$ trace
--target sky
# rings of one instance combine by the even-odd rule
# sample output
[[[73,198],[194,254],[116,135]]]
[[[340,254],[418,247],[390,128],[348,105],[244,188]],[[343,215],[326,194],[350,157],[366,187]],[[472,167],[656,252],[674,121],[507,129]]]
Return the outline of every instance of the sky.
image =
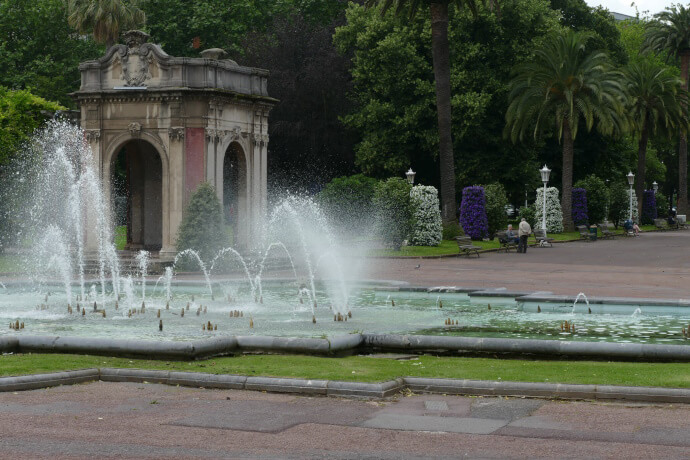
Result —
[[[644,12],[647,11],[651,14],[657,13],[673,3],[686,3],[680,0],[635,0],[635,6],[631,6],[632,0],[586,0],[587,4],[592,7],[601,5],[611,11],[634,16],[636,15],[636,7],[639,11],[641,16],[645,16]]]

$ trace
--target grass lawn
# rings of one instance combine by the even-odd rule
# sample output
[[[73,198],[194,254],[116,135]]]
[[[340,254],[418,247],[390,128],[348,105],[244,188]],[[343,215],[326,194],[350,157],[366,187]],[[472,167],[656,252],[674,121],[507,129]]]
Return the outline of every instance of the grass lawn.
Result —
[[[116,226],[114,234],[114,242],[117,250],[123,250],[127,242],[127,226]]]
[[[254,376],[270,376],[372,382],[384,381],[403,376],[533,382],[670,387],[690,388],[690,363],[652,363],[502,359],[467,357],[439,357],[424,355],[415,360],[404,361],[358,356],[336,358],[295,355],[244,355],[189,362],[144,360],[78,355],[50,354],[16,354],[0,356],[0,376],[29,374],[98,367],[157,369]]]
[[[388,257],[392,256],[413,257],[435,256],[446,255],[454,255],[458,254],[458,248],[456,242],[452,240],[443,240],[440,245],[435,247],[419,246],[408,246],[402,247],[399,251],[391,249],[375,249],[368,252],[368,256]],[[547,235],[557,241],[571,241],[580,240],[580,235],[578,231],[555,234],[554,232]],[[474,241],[471,243],[483,249],[495,249],[499,248],[498,239],[488,241]],[[642,232],[656,229],[654,225],[644,225],[640,227]],[[613,231],[618,235],[623,235],[623,228]],[[534,245],[534,239],[530,238],[529,243]]]

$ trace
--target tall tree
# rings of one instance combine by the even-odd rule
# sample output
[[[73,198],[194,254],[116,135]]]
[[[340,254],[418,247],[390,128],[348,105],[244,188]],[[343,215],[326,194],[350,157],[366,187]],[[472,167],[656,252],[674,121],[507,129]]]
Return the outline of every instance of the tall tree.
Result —
[[[637,171],[636,180],[636,196],[642,197],[645,189],[646,159],[647,147],[650,135],[654,135],[663,133],[670,134],[671,130],[681,128],[684,133],[687,129],[687,120],[683,112],[683,107],[687,101],[687,92],[681,89],[682,81],[664,68],[650,61],[643,61],[639,63],[631,63],[624,69],[625,81],[628,95],[627,112],[631,119],[631,126],[633,133],[639,136],[638,143]],[[638,203],[640,215],[642,211],[642,199]]]
[[[626,120],[623,114],[623,105],[625,94],[621,73],[613,69],[605,52],[589,52],[585,46],[591,34],[565,30],[536,50],[532,60],[516,66],[514,79],[510,83],[509,104],[506,114],[506,123],[504,134],[516,142],[523,139],[526,133],[531,131],[536,138],[547,129],[554,130],[557,138],[562,142],[562,196],[561,201],[564,229],[572,230],[571,203],[573,177],[573,146],[581,120],[585,120],[585,126],[588,131],[597,123],[598,130],[609,135],[626,129]]]
[[[678,4],[667,8],[662,12],[655,15],[655,19],[647,27],[643,49],[657,52],[668,51],[669,55],[680,58],[680,65],[681,77],[683,82],[682,86],[683,90],[688,90],[690,57],[690,9]],[[687,134],[681,129],[680,136],[678,159],[679,168],[678,193],[678,214],[688,214],[688,191],[687,187],[688,173],[687,146]]]
[[[449,7],[450,3],[469,8],[475,14],[479,0],[428,0],[424,1],[414,0],[367,0],[365,4],[369,7],[380,4],[382,14],[386,13],[391,7],[395,6],[396,13],[408,10],[411,18],[415,16],[422,4],[429,7],[431,17],[432,47],[433,64],[436,90],[436,102],[439,137],[439,156],[442,218],[445,224],[456,222],[455,164],[451,131],[451,103],[450,58],[448,37]]]
[[[347,24],[337,28],[334,39],[339,50],[352,58],[351,63],[353,107],[343,120],[355,135],[356,166],[369,176],[383,178],[399,174],[410,166],[417,172],[416,181],[439,188],[438,129],[435,88],[432,61],[430,19],[424,14],[409,20],[406,16],[380,15],[378,11],[351,4],[347,11]],[[538,183],[537,151],[544,143],[512,144],[494,135],[504,128],[508,89],[512,66],[530,58],[536,48],[556,30],[560,30],[557,12],[549,8],[549,0],[501,0],[501,17],[481,7],[476,17],[467,8],[452,15],[449,25],[449,40],[451,61],[452,127],[457,191],[464,186],[500,181],[513,203],[523,202],[526,188],[533,190]],[[560,153],[559,145],[553,148]]]
[[[100,47],[93,40],[80,37],[68,24],[64,0],[0,0],[0,85],[16,90],[27,89],[33,94],[47,100],[58,101],[65,106],[73,108],[74,104],[68,93],[78,89],[80,83],[79,62],[97,57],[102,54]]]
[[[95,40],[100,43],[105,43],[106,48],[113,46],[117,41],[121,32],[130,29],[140,28],[145,22],[145,13],[139,8],[138,0],[67,0],[68,18],[69,24],[82,34],[92,33]]]

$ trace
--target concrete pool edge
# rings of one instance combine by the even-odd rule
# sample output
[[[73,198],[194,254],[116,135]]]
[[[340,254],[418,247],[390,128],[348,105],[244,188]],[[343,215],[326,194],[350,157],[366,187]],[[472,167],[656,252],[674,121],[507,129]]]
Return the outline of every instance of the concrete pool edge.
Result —
[[[225,336],[185,342],[179,341],[154,341],[119,339],[21,335],[0,337],[0,352],[11,353],[37,352],[137,357],[157,359],[196,359],[247,352],[290,353],[322,355],[335,355],[369,350],[390,351],[404,350],[419,353],[497,353],[627,360],[668,361],[690,362],[690,346],[674,345],[522,339],[388,334],[362,334],[356,333],[323,338],[277,337],[269,336]]]
[[[406,391],[431,394],[529,397],[552,399],[611,400],[663,403],[690,403],[690,389],[654,387],[639,387],[608,385],[546,383],[407,377],[376,383],[272,377],[250,377],[239,375],[122,368],[92,368],[78,370],[41,374],[5,377],[0,378],[0,392],[33,390],[63,385],[69,385],[99,381],[108,382],[154,383],[195,388],[245,390],[295,394],[361,398],[387,398]]]

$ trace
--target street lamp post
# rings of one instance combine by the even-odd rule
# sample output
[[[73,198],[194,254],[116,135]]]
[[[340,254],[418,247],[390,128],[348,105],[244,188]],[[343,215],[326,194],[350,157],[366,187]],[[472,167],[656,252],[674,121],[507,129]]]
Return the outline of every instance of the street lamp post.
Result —
[[[658,190],[659,186],[659,185],[655,180],[652,185],[653,191],[655,196]]]
[[[406,177],[409,184],[412,185],[414,184],[414,180],[416,173],[411,169],[413,168],[409,168],[409,169],[406,173]]]
[[[525,184],[525,207],[529,206],[528,205],[528,184]]]
[[[630,187],[629,211],[629,220],[632,221],[633,219],[633,205],[632,196],[634,180],[634,174],[630,171],[626,177],[627,177],[628,183]]]
[[[538,171],[540,171],[541,177],[543,184],[543,197],[542,228],[546,235],[546,196],[547,184],[549,180],[549,176],[551,171],[545,164],[544,167]]]

